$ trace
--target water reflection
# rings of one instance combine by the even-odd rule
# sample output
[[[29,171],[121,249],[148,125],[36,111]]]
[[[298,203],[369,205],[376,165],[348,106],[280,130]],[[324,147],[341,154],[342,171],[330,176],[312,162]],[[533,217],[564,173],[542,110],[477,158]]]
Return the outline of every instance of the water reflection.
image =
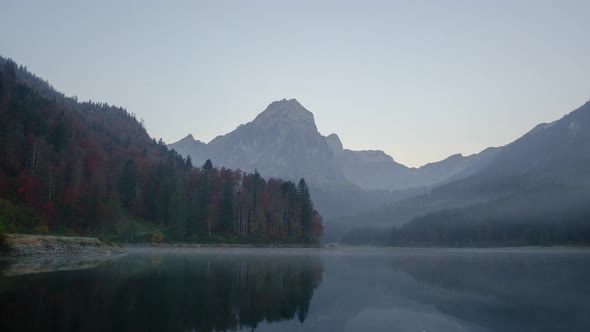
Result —
[[[407,296],[435,305],[439,311],[450,317],[458,317],[487,328],[492,331],[568,331],[585,330],[590,324],[590,305],[586,302],[590,295],[590,256],[588,250],[536,249],[512,250],[449,251],[445,254],[425,255],[411,259],[407,257],[399,257],[391,262],[393,268],[408,275],[418,283],[430,287],[429,291],[406,293]]]
[[[590,251],[582,249],[449,250],[439,249],[390,249],[284,249],[233,249],[139,250],[116,260],[72,265],[82,270],[64,271],[64,262],[58,265],[62,271],[0,277],[0,331],[26,330],[77,331],[187,331],[240,330],[273,331],[443,331],[498,331],[509,332],[538,331],[586,331],[590,323]]]
[[[285,320],[295,320],[301,322],[305,320],[314,289],[321,283],[323,268],[321,259],[313,255],[270,255],[225,253],[221,254],[214,251],[193,251],[182,253],[149,251],[127,255],[113,262],[107,262],[91,270],[66,271],[24,275],[17,277],[4,276],[0,280],[0,331],[20,330],[93,331],[184,331],[188,330],[201,331],[248,329],[256,328],[261,321],[274,322]]]

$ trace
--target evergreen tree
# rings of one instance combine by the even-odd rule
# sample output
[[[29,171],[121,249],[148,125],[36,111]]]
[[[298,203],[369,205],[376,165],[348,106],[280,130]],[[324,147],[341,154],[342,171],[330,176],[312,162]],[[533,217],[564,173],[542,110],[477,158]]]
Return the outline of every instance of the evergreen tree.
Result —
[[[198,239],[200,231],[202,217],[201,198],[202,192],[199,190],[195,190],[195,188],[192,184],[192,182],[189,182],[189,188],[187,197],[188,201],[188,209],[187,232],[187,239],[191,241]]]
[[[212,163],[210,159],[207,159],[203,166],[202,165],[202,170],[203,172],[207,172],[211,170],[213,167]]]
[[[11,60],[7,60],[4,64],[2,70],[2,74],[0,83],[0,87],[8,92],[9,92],[13,89],[16,84],[16,67],[15,63]]]
[[[222,195],[221,208],[221,219],[223,229],[226,233],[231,234],[231,228],[234,217],[233,208],[234,210],[233,201],[234,196],[233,183],[229,182],[225,184]]]
[[[208,158],[202,167],[201,172],[202,178],[201,185],[198,190],[199,190],[199,199],[200,197],[199,206],[200,210],[199,214],[201,218],[201,227],[204,233],[210,236],[211,228],[211,210],[210,206],[212,202],[211,191],[211,183],[212,163]]]
[[[174,188],[170,197],[169,209],[168,210],[169,214],[168,219],[170,231],[169,233],[174,240],[180,241],[184,241],[186,236],[188,211],[187,200],[183,180],[179,177],[176,181]]]
[[[304,240],[309,240],[311,235],[311,230],[313,211],[313,203],[312,203],[308,187],[304,179],[301,178],[298,184],[297,191],[300,202],[300,208],[301,222]]]
[[[190,155],[189,154],[186,158],[185,165],[185,169],[187,170],[191,170],[193,168],[192,159]]]

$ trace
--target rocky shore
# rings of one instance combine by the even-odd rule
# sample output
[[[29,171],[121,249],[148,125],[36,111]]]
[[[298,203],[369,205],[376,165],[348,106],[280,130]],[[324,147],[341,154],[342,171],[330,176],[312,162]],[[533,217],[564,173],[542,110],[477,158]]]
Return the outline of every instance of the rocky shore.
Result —
[[[7,243],[10,249],[8,252],[1,253],[0,255],[7,257],[15,257],[60,254],[78,254],[117,253],[124,252],[124,249],[114,245],[106,243],[95,238],[81,237],[65,237],[57,236],[35,235],[7,234]]]

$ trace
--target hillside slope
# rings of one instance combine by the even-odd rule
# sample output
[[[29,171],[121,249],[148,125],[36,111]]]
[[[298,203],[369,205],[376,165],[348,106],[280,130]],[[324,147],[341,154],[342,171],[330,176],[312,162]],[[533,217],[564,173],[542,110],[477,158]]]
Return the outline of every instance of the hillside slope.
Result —
[[[388,205],[373,212],[352,217],[330,220],[327,225],[331,230],[336,229],[336,234],[329,235],[332,240],[347,232],[346,238],[360,240],[355,236],[356,228],[386,228],[403,225],[415,219],[420,219],[420,229],[427,234],[430,228],[434,228],[436,222],[445,222],[453,216],[475,222],[483,220],[491,220],[506,223],[520,219],[532,222],[539,221],[548,222],[536,212],[551,205],[551,210],[544,210],[546,215],[554,215],[549,211],[559,211],[564,212],[576,208],[577,215],[586,215],[586,211],[582,209],[584,204],[574,204],[579,198],[583,203],[590,192],[590,101],[557,121],[547,124],[540,124],[517,140],[495,151],[493,156],[486,165],[468,177],[438,186],[426,194]],[[499,218],[503,211],[514,213],[509,218]],[[408,229],[416,226],[401,226]],[[553,216],[551,220],[558,222]],[[454,224],[459,230],[459,225]]]

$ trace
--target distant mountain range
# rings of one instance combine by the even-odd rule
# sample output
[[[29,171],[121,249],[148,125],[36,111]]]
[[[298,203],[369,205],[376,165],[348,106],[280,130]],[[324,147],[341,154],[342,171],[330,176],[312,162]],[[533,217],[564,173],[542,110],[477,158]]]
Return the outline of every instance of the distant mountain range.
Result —
[[[394,161],[392,157],[380,150],[372,150],[354,151],[343,148],[339,138],[336,134],[331,134],[326,138],[333,153],[337,164],[348,181],[365,190],[402,190],[413,188],[428,187],[454,179],[458,179],[472,174],[486,165],[492,158],[498,150],[497,148],[489,148],[480,153],[465,157],[460,154],[453,155],[441,161],[427,164],[419,168],[410,168]]]
[[[345,149],[336,133],[325,136],[318,132],[313,115],[295,99],[283,100],[272,103],[252,121],[223,136],[219,136],[207,144],[196,140],[190,135],[169,146],[184,155],[190,155],[197,165],[210,158],[214,164],[249,171],[256,169],[267,177],[304,178],[309,181],[319,211],[328,217],[327,230],[329,239],[336,239],[348,231],[362,227],[385,228],[406,223],[418,217],[449,209],[458,209],[485,204],[522,192],[535,192],[539,188],[562,188],[554,192],[575,186],[575,192],[583,192],[590,182],[590,102],[555,122],[537,126],[521,138],[503,147],[491,147],[471,156],[453,155],[444,160],[416,168],[405,167],[381,150],[356,151]]]
[[[195,139],[191,134],[169,146],[184,155],[190,155],[197,165],[210,159],[216,164],[250,171],[256,169],[269,176],[278,176],[290,178],[304,177],[317,184],[352,184],[363,190],[403,190],[408,188],[430,186],[453,178],[459,178],[482,167],[498,149],[491,148],[479,154],[466,157],[456,154],[442,161],[428,164],[419,168],[410,168],[394,161],[392,157],[380,150],[369,150],[355,151],[344,148],[337,134],[331,134],[325,137],[317,130],[313,114],[305,108],[295,99],[284,99],[272,103],[251,122],[240,126],[230,133],[217,137],[207,144]]]
[[[217,137],[207,144],[197,140],[191,134],[168,146],[185,156],[191,155],[194,165],[202,165],[208,158],[216,165],[248,171],[258,170],[263,176],[286,178],[296,180],[302,177],[309,182],[320,212],[327,217],[343,216],[374,208],[385,202],[408,196],[399,192],[413,187],[413,192],[453,179],[458,179],[466,176],[485,165],[495,153],[497,149],[489,149],[479,154],[466,157],[458,154],[436,163],[432,163],[419,168],[410,168],[398,163],[390,156],[380,150],[354,151],[344,148],[338,136],[334,134],[323,136],[317,129],[313,114],[305,108],[295,99],[284,99],[272,103],[251,122],[241,125],[230,133]]]

